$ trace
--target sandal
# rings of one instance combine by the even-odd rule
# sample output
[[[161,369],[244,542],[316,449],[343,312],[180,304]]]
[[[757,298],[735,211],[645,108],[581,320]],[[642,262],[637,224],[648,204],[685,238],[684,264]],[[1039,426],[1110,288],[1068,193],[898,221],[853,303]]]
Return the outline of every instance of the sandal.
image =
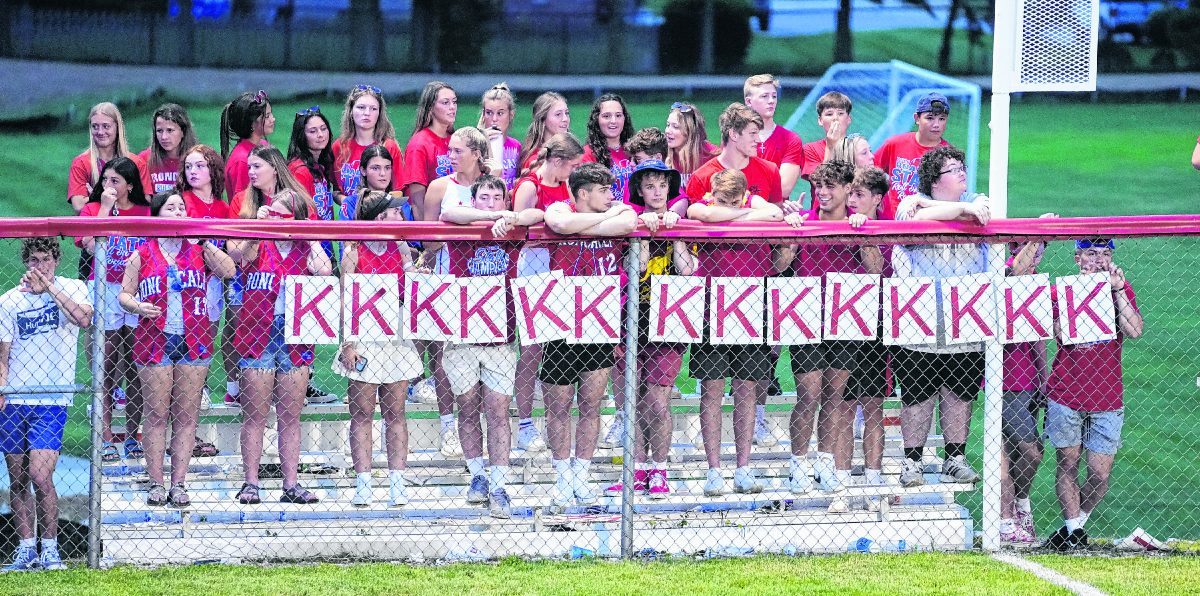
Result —
[[[134,438],[129,438],[124,442],[125,455],[126,459],[138,459],[144,457],[144,451],[140,442]]]
[[[196,437],[195,441],[195,445],[193,449],[193,457],[214,457],[220,454],[219,449],[212,443],[204,441],[199,437]]]
[[[176,483],[170,490],[167,497],[167,500],[170,505],[181,508],[189,506],[191,502],[183,483]]]
[[[120,460],[120,455],[116,446],[111,442],[104,442],[101,452],[101,459],[103,462],[110,463],[116,462]]]
[[[155,484],[150,486],[147,492],[146,504],[149,506],[162,506],[167,503],[168,497],[165,487],[161,484]]]
[[[261,504],[259,493],[260,488],[256,485],[244,483],[237,495],[237,500],[244,505]]]
[[[319,498],[315,494],[308,490],[303,488],[299,483],[294,486],[284,490],[280,498],[280,503],[311,504],[319,502]]]

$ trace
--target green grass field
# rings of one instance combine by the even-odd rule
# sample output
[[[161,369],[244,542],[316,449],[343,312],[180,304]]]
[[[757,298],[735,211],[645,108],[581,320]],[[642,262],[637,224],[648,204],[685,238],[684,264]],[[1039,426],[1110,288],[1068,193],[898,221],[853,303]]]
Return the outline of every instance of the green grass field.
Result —
[[[1200,516],[1195,507],[1195,495],[1200,493],[1200,480],[1195,473],[1195,454],[1200,451],[1200,412],[1194,380],[1198,371],[1195,339],[1200,333],[1194,304],[1200,243],[1192,239],[1142,239],[1123,242],[1117,256],[1137,288],[1146,321],[1146,335],[1126,347],[1125,366],[1127,413],[1124,442],[1109,495],[1088,526],[1093,536],[1116,538],[1140,526],[1159,538],[1200,538]],[[1046,99],[1013,106],[1010,181],[1010,216],[1031,217],[1050,210],[1070,216],[1195,212],[1200,175],[1187,164],[1200,115],[1200,104],[1091,103]],[[42,133],[7,133],[0,137],[0,157],[9,175],[0,176],[3,216],[67,215],[69,211],[64,202],[66,164],[86,145],[87,133],[81,125]],[[1046,534],[1060,523],[1053,487],[1053,450],[1039,474],[1034,495],[1039,534]],[[292,112],[318,101],[337,119],[339,100],[304,98],[275,104],[279,122],[271,141],[285,146]],[[638,126],[662,125],[670,99],[630,97],[633,122]],[[191,105],[191,112],[203,142],[214,143],[219,105]],[[151,106],[130,109],[126,115],[134,146],[140,149],[149,137]],[[67,439],[69,452],[86,453],[88,433],[84,408],[74,408]],[[1053,244],[1042,270],[1053,275],[1072,274],[1071,249],[1063,243]],[[2,241],[0,253],[0,283],[9,287],[17,281],[16,242]],[[413,106],[390,105],[391,116],[403,138],[410,131]],[[727,100],[708,99],[697,102],[708,117],[711,138],[716,138],[716,116]],[[982,439],[981,408],[977,408],[969,457],[979,465]],[[437,578],[413,579],[414,585],[453,585],[464,578],[450,569]],[[988,133],[983,125],[978,187],[986,190]],[[582,135],[588,108],[585,103],[574,102],[574,130]],[[339,567],[302,568],[336,585]],[[339,385],[325,365],[317,368],[319,383],[331,388]],[[259,571],[241,568],[220,571],[232,582]],[[495,592],[524,591],[524,579],[496,585]],[[680,567],[700,578],[722,564]],[[514,562],[496,568],[514,574],[538,567]],[[979,519],[980,495],[976,493],[961,497]],[[463,102],[459,121],[474,120],[475,107]],[[963,139],[961,120],[947,135],[951,141]],[[799,100],[780,106],[780,120],[786,118]],[[222,380],[218,365],[209,379],[215,390]],[[776,565],[808,565],[790,561],[761,562],[764,569]],[[117,581],[123,572],[97,576],[101,582]],[[755,589],[749,581],[728,591]],[[189,570],[179,570],[177,580],[188,581]],[[973,564],[987,564],[987,559],[965,558]],[[939,575],[936,566],[931,566],[929,577]],[[886,576],[862,572],[861,578]],[[913,580],[912,585],[939,586]],[[71,253],[63,263],[75,262]],[[957,576],[974,578],[970,571]],[[305,580],[305,589],[317,589]]]

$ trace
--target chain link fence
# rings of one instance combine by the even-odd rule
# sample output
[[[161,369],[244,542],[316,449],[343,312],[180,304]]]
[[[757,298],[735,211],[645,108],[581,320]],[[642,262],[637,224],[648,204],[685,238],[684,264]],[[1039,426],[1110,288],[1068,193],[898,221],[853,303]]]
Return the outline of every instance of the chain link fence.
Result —
[[[1040,545],[1100,549],[1192,549],[1200,530],[1194,510],[1196,433],[1194,373],[1195,222],[1162,217],[995,221],[985,230],[952,223],[824,222],[705,225],[685,219],[671,228],[611,237],[566,237],[538,225],[496,239],[484,224],[364,223],[26,220],[18,236],[41,235],[52,241],[4,240],[1,352],[5,352],[3,436],[9,477],[5,536],[11,549],[58,526],[59,554],[98,564],[308,560],[484,560],[502,557],[633,557],[1024,548]],[[74,249],[56,236],[76,237],[104,283],[76,281]],[[337,239],[330,254],[316,240]]]

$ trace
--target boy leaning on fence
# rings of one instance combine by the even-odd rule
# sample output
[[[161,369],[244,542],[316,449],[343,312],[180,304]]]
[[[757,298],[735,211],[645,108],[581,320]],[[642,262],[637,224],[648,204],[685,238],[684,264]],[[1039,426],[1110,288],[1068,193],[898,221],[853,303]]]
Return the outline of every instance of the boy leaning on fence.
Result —
[[[21,258],[28,269],[17,287],[0,296],[0,386],[14,389],[42,385],[74,385],[79,329],[90,327],[93,311],[86,285],[82,281],[55,276],[55,272],[62,252],[56,238],[27,238],[22,243]],[[52,570],[65,569],[57,548],[58,498],[52,478],[62,444],[68,408],[72,398],[70,393],[0,393],[0,439],[9,475],[11,507],[19,541],[12,563],[3,568],[3,572],[39,569]],[[36,540],[38,521],[42,529],[41,553],[39,557]]]
[[[1044,546],[1058,550],[1069,550],[1088,545],[1084,525],[1107,491],[1116,453],[1120,446],[1124,415],[1122,369],[1122,346],[1125,338],[1136,339],[1142,335],[1144,322],[1136,301],[1136,296],[1122,269],[1114,263],[1115,241],[1106,238],[1080,240],[1076,242],[1075,259],[1081,274],[1107,273],[1117,319],[1116,337],[1110,340],[1059,346],[1051,371],[1047,391],[1045,434],[1057,452],[1056,489],[1065,524],[1048,538]],[[1086,449],[1087,479],[1081,487],[1078,483],[1080,458]],[[1056,288],[1052,288],[1055,308],[1055,336],[1059,336],[1059,317]]]

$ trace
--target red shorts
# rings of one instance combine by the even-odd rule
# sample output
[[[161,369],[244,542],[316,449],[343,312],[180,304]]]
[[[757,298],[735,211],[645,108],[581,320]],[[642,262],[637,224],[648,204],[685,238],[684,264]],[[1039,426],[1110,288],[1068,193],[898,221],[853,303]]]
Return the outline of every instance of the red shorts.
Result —
[[[646,383],[663,386],[674,386],[682,366],[683,357],[686,347],[683,343],[642,343],[638,349],[638,364],[642,380]],[[623,342],[617,346],[615,368],[618,374],[623,374],[625,367],[625,350]]]

